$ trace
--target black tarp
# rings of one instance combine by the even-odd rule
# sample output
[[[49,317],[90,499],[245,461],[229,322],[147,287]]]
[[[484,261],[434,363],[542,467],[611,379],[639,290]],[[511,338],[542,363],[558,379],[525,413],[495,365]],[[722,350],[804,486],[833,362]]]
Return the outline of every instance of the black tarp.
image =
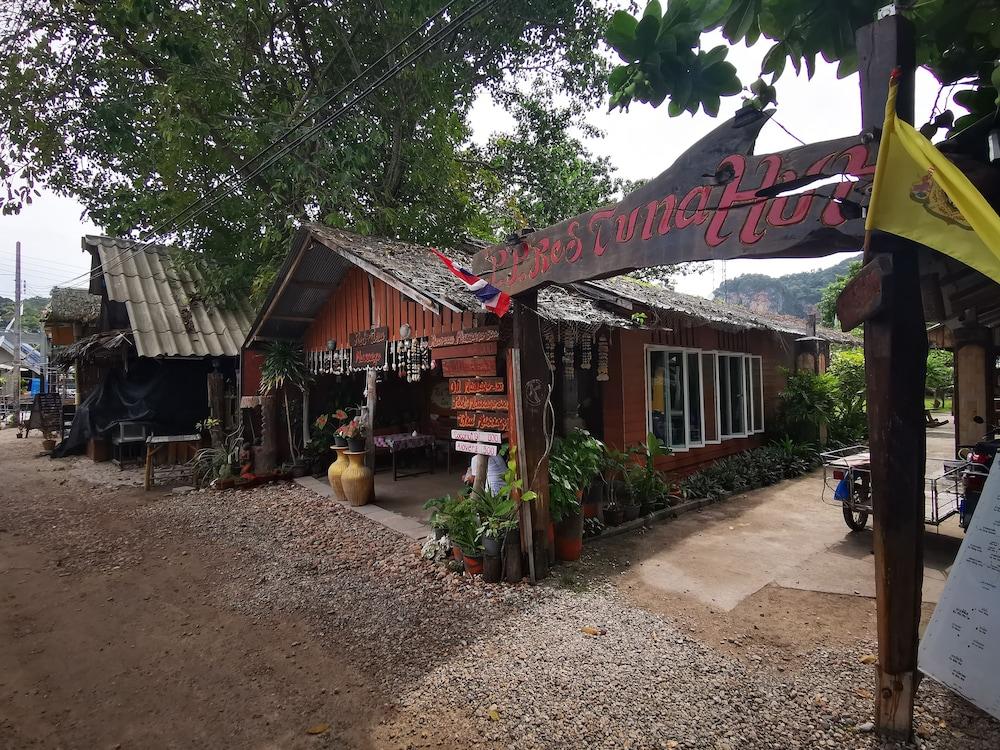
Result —
[[[206,375],[212,369],[208,362],[201,360],[158,360],[141,358],[132,362],[127,371],[121,368],[110,369],[101,382],[78,406],[69,435],[51,454],[55,458],[83,452],[90,437],[106,437],[120,421],[148,422],[153,434],[185,434],[194,432],[194,424],[208,416]]]

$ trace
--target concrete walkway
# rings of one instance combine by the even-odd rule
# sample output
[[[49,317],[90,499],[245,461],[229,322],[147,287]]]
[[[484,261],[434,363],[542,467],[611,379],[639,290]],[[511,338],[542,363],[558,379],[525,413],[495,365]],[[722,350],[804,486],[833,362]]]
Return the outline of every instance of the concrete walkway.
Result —
[[[736,497],[684,516],[671,523],[653,526],[632,551],[633,570],[644,585],[668,593],[690,597],[714,609],[729,611],[770,583],[787,588],[829,593],[875,597],[871,521],[863,532],[852,533],[844,522],[839,504],[830,503],[831,491],[824,492],[821,471],[808,476]],[[924,601],[937,602],[963,536],[954,517],[937,529],[928,525],[925,540]],[[954,449],[947,426],[928,438],[928,465],[940,472],[942,458],[950,458]]]
[[[431,532],[430,527],[410,517],[386,509],[374,503],[362,506],[352,506],[344,502],[340,502],[343,506],[386,527],[418,541],[423,541]],[[295,479],[296,483],[324,497],[333,498],[333,493],[328,483],[308,476]]]

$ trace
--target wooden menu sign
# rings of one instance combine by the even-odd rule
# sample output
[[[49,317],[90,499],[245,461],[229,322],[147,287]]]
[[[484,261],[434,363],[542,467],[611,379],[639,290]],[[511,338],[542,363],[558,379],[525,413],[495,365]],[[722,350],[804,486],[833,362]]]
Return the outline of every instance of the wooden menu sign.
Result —
[[[352,347],[351,352],[351,365],[352,369],[381,369],[386,361],[387,345],[385,342],[356,347]]]
[[[505,413],[459,411],[457,415],[457,423],[459,428],[465,429],[494,431],[504,433],[509,432],[509,416]]]
[[[505,383],[503,378],[499,377],[484,377],[482,378],[453,378],[447,381],[449,391],[452,395],[461,394],[476,394],[480,393],[499,394],[505,394]]]
[[[429,337],[428,343],[431,349],[448,346],[499,341],[499,327],[493,326],[461,330],[455,333]]]
[[[350,348],[358,348],[383,343],[388,341],[388,327],[379,327],[372,329],[350,333],[349,338]]]
[[[864,235],[860,206],[865,203],[874,173],[878,142],[865,143],[860,135],[807,145],[774,154],[750,155],[757,135],[771,113],[741,113],[699,140],[663,173],[622,199],[617,205],[606,206],[529,234],[516,245],[497,245],[482,250],[473,258],[473,271],[511,295],[549,284],[562,284],[617,275],[640,268],[680,262],[741,257],[814,256],[860,248]],[[781,195],[822,179],[848,174],[849,179],[790,195]]]
[[[444,347],[432,348],[431,353],[432,358],[440,360],[477,356],[495,356],[498,351],[498,342],[483,342],[479,343],[454,345]]]
[[[497,362],[496,357],[472,357],[468,358],[448,359],[442,361],[442,371],[444,377],[482,376],[497,376]]]
[[[473,442],[478,442],[498,444],[502,443],[502,437],[500,433],[494,432],[485,432],[453,429],[451,432],[451,438],[458,441]]]
[[[498,453],[498,446],[494,444],[490,444],[461,441],[456,441],[455,445],[455,449],[460,452],[490,456],[496,456]]]
[[[452,400],[452,407],[457,410],[492,411],[506,411],[508,408],[508,400],[506,395],[479,394],[454,394]]]

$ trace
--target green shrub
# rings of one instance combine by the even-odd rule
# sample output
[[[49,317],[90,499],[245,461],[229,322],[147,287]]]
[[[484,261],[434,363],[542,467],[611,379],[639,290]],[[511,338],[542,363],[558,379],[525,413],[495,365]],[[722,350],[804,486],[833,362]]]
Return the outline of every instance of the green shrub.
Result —
[[[776,443],[718,460],[709,466],[682,479],[680,483],[681,496],[690,499],[705,498],[715,500],[727,494],[738,493],[774,484],[784,479],[797,477],[819,466],[819,458],[814,448],[786,439]]]

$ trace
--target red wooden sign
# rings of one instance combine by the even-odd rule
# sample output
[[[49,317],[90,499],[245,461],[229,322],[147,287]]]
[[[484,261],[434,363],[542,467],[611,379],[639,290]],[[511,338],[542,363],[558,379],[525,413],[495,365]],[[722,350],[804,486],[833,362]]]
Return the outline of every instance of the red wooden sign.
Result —
[[[386,360],[387,344],[384,342],[351,348],[351,367],[354,369],[381,369]]]
[[[505,383],[503,378],[499,377],[484,377],[470,379],[454,378],[447,381],[449,392],[453,395],[479,393],[501,394],[505,393]]]
[[[464,344],[432,348],[431,355],[433,359],[441,360],[464,357],[497,355],[498,347],[497,342],[484,342],[482,343]]]
[[[498,432],[509,432],[509,417],[506,413],[474,412],[462,411],[457,414],[457,423],[459,428],[465,429],[486,430]]]
[[[444,377],[483,376],[497,376],[497,362],[495,357],[472,357],[447,360],[442,361],[442,369]]]
[[[858,249],[865,234],[859,206],[866,201],[874,171],[877,143],[864,143],[859,136],[807,145],[779,153],[748,156],[758,133],[770,115],[764,112],[750,122],[738,125],[735,119],[717,128],[683,154],[669,169],[613,206],[600,208],[528,235],[518,245],[494,246],[478,252],[473,261],[473,271],[511,295],[544,285],[608,277],[641,268],[685,261],[748,257],[827,255],[839,249]],[[818,178],[848,175],[847,180],[791,195],[780,195]]]
[[[452,334],[447,334],[439,336],[433,336],[429,338],[429,346],[432,348],[463,344],[469,344],[495,341],[499,341],[499,328],[494,326],[492,327],[482,327],[462,330]]]
[[[490,395],[482,394],[460,395],[453,395],[453,409],[459,410],[507,411],[508,407],[507,397],[504,395]]]

